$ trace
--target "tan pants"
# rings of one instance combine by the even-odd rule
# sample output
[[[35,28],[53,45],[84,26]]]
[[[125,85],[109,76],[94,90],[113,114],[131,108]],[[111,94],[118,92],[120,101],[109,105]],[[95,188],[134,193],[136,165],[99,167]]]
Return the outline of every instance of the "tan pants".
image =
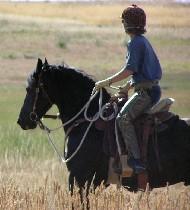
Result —
[[[118,115],[116,119],[117,124],[122,134],[124,141],[125,144],[130,156],[132,156],[136,159],[140,159],[140,152],[134,126],[133,121],[145,111],[149,108],[151,107],[151,99],[149,95],[148,95],[146,91],[142,90],[142,91],[135,92],[132,96],[124,105]]]

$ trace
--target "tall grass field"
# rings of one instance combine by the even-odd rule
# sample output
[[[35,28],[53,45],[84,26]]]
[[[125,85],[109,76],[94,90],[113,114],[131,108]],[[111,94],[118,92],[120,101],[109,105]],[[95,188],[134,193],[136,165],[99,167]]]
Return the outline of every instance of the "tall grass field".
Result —
[[[82,209],[78,192],[76,187],[73,198],[68,192],[67,169],[59,160],[48,142],[44,133],[38,129],[31,131],[22,131],[16,122],[25,96],[25,84],[28,75],[35,67],[38,58],[47,58],[49,63],[54,64],[66,63],[84,70],[98,80],[106,77],[118,71],[125,63],[127,37],[122,27],[120,16],[123,9],[131,3],[126,1],[125,3],[44,3],[12,3],[0,2],[0,209],[6,210],[13,209],[40,209],[70,210],[74,204],[74,209]],[[163,69],[163,78],[161,82],[162,92],[162,97],[173,97],[175,101],[171,111],[182,117],[190,117],[190,23],[189,19],[190,5],[166,3],[162,0],[162,3],[139,3],[145,10],[147,14],[147,36],[157,53]],[[106,189],[102,186],[88,196],[92,210],[126,210],[130,209],[167,210],[190,209],[190,188],[180,183],[173,186],[169,186],[151,191],[147,188],[145,192],[132,193],[123,188],[117,189],[114,185]],[[64,131],[52,133],[60,152],[63,152]],[[45,120],[51,128],[60,125],[59,121]],[[54,107],[48,113],[56,113],[58,108]],[[84,209],[86,204],[84,200]]]

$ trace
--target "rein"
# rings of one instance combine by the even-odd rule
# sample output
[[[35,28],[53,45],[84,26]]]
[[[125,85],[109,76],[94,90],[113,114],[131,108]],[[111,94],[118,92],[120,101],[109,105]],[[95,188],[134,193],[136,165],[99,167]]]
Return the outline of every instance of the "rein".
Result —
[[[93,90],[89,99],[87,102],[77,114],[65,123],[58,127],[53,129],[49,129],[48,127],[44,125],[44,123],[40,120],[37,122],[40,128],[45,131],[48,137],[49,142],[52,146],[55,152],[56,152],[60,159],[63,163],[67,163],[74,158],[82,146],[90,129],[93,124],[97,119],[101,118],[106,121],[108,121],[112,119],[116,116],[118,110],[116,104],[114,107],[114,114],[113,112],[110,116],[106,117],[103,116],[104,108],[105,110],[106,104],[103,107],[102,104],[102,89],[100,90],[99,107],[98,112],[92,117],[91,118],[87,116],[88,109],[92,100],[95,98],[99,91],[97,91]],[[65,156],[65,145],[64,147],[64,157],[60,154],[53,140],[50,135],[51,132],[59,129],[64,127],[74,121],[84,110],[84,117],[85,121],[89,122],[89,124],[85,131],[80,143],[76,149],[72,154],[71,156],[66,159]],[[79,124],[85,122],[80,120],[74,122],[65,136],[65,144],[68,142],[68,138],[69,134],[73,128],[78,126]]]
[[[80,111],[76,114],[69,120],[58,127],[53,129],[48,128],[39,118],[36,112],[36,107],[37,101],[39,97],[40,88],[48,100],[51,105],[53,104],[47,93],[44,88],[42,81],[41,83],[42,71],[39,76],[39,78],[35,93],[36,93],[35,97],[32,111],[30,114],[30,119],[38,124],[40,128],[46,132],[48,139],[49,142],[63,163],[67,163],[68,162],[75,157],[75,156],[80,149],[83,144],[86,137],[93,123],[100,118],[104,120],[104,121],[108,121],[114,118],[118,112],[118,108],[116,103],[113,103],[114,112],[110,115],[111,116],[105,117],[103,116],[104,110],[106,107],[106,103],[103,107],[102,104],[102,89],[100,89],[100,91],[96,91],[95,88],[93,89],[89,99],[86,104],[82,107]],[[68,141],[69,136],[67,132],[65,136],[64,147],[64,157],[62,157],[55,144],[54,145],[54,140],[51,138],[50,133],[64,127],[74,121],[84,110],[84,119],[89,122],[89,124],[78,146],[71,156],[66,159],[65,156],[65,146]],[[98,107],[98,112],[92,117],[91,118],[87,116],[88,109],[92,101],[96,96],[99,92],[100,92],[99,102]],[[59,115],[45,115],[42,117],[47,118],[56,119],[60,118]],[[71,127],[69,128],[73,128],[79,125],[78,121],[75,121]],[[115,125],[116,133],[116,139],[117,145],[118,143],[117,136],[117,130]],[[119,88],[111,86],[110,87],[114,89],[119,89]],[[120,146],[118,145],[118,150],[120,154]],[[69,133],[70,133],[72,129],[70,129]]]

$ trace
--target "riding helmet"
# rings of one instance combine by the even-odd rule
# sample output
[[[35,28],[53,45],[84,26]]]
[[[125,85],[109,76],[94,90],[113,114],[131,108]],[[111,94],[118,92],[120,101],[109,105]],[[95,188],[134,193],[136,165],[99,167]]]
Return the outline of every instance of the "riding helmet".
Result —
[[[134,4],[132,4],[132,5],[123,10],[121,17],[122,18],[122,22],[124,25],[125,31],[128,32],[137,32],[142,33],[146,32],[145,25],[146,27],[146,15],[143,9]]]

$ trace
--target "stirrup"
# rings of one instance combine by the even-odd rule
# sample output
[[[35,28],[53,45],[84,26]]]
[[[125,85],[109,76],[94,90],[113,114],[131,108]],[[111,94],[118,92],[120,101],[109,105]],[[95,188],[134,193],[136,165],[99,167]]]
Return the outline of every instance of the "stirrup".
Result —
[[[121,176],[124,177],[131,177],[133,174],[133,169],[130,167],[129,166],[127,161],[128,161],[127,155],[120,155],[121,169],[122,169],[121,172]]]

